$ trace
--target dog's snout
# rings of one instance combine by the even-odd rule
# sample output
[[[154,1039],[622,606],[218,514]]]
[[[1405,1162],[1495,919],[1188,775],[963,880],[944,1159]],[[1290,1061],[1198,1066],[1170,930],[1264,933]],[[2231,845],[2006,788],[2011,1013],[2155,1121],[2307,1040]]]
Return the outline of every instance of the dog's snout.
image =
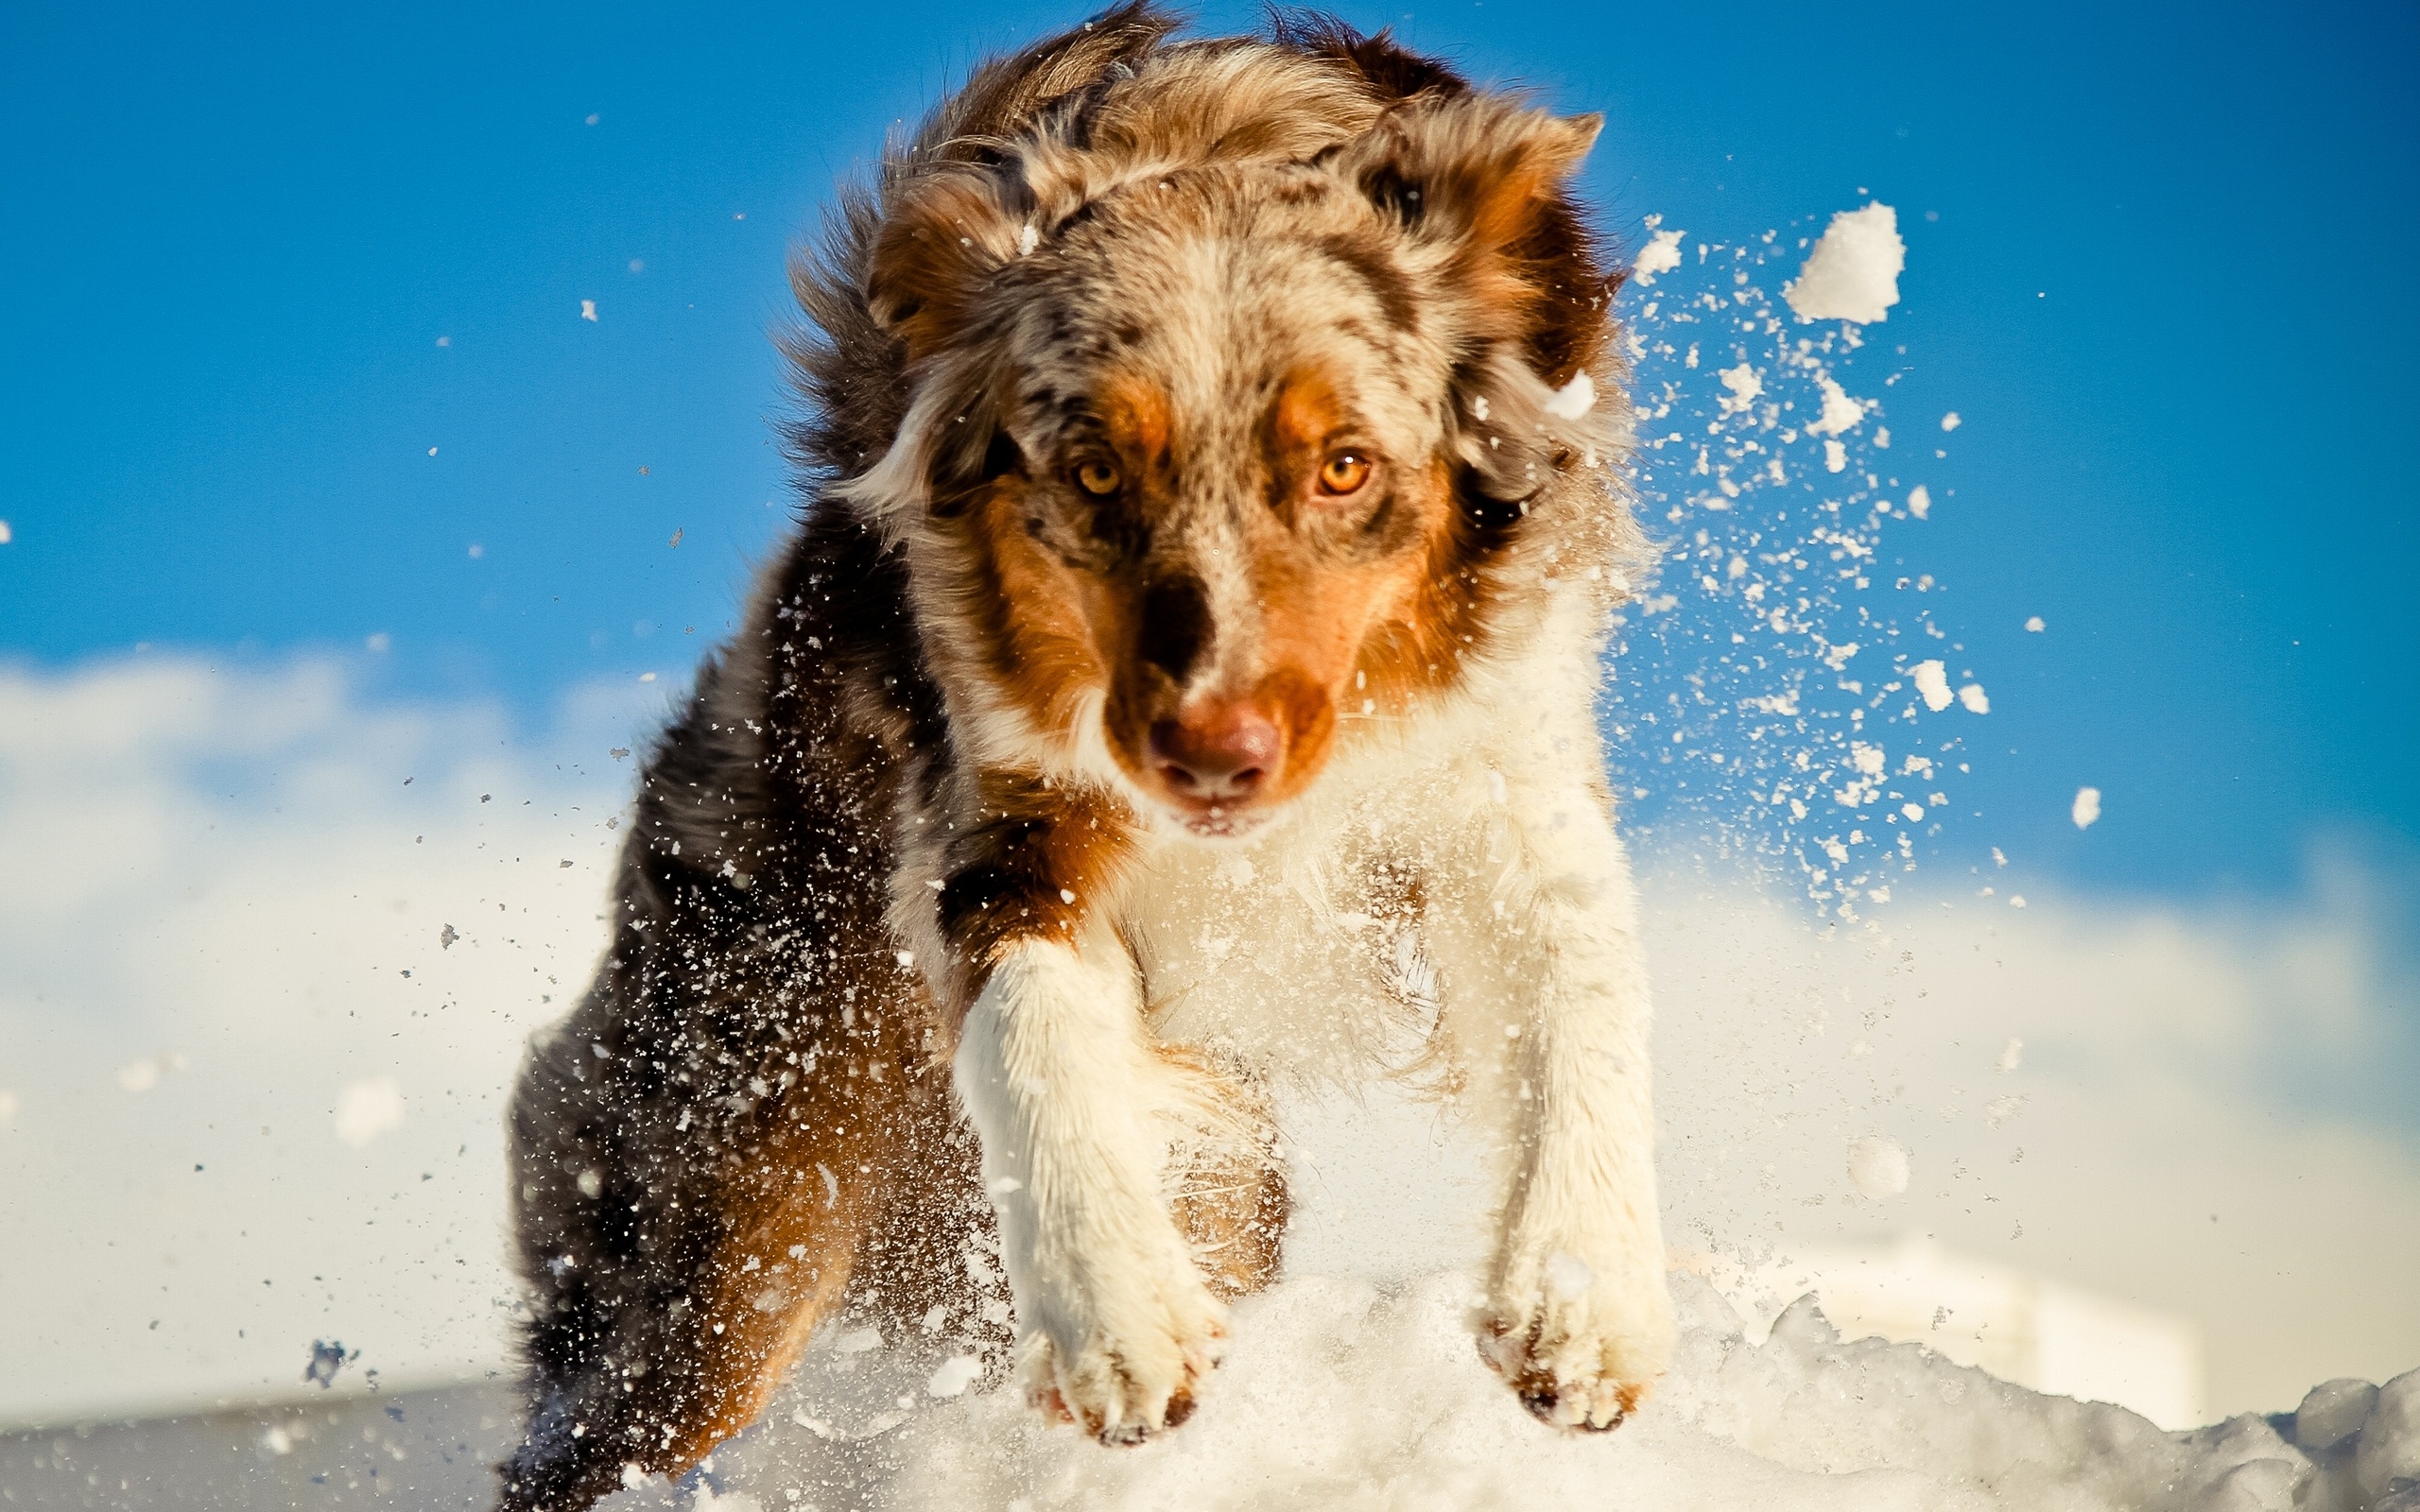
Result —
[[[1219,803],[1245,800],[1273,782],[1283,759],[1284,740],[1278,726],[1259,705],[1246,699],[1212,705],[1154,722],[1150,731],[1150,757],[1156,771],[1175,794],[1193,801]]]

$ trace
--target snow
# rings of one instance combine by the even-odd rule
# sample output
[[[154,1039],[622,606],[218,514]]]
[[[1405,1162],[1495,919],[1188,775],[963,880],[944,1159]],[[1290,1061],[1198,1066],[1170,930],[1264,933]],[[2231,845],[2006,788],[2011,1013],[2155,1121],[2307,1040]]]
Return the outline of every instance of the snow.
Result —
[[[1798,278],[1784,288],[1785,298],[1802,321],[1836,319],[1870,324],[1887,319],[1887,309],[1898,301],[1897,279],[1906,263],[1906,248],[1897,232],[1894,208],[1876,202],[1857,210],[1837,213],[1803,266]]]
[[[1570,381],[1553,393],[1543,406],[1547,414],[1568,420],[1576,420],[1587,414],[1595,405],[1597,398],[1593,378],[1583,369],[1576,372]]]
[[[1847,393],[1830,374],[1820,374],[1817,379],[1822,404],[1820,417],[1806,427],[1812,434],[1842,434],[1861,423],[1866,411],[1863,404]]]
[[[1920,520],[1927,518],[1931,503],[1928,490],[1922,484],[1911,489],[1906,504],[1911,517]]]
[[[1945,414],[1940,422],[1940,429],[1945,433],[1957,430],[1962,422],[1960,414],[1954,410]]]
[[[1656,276],[1675,270],[1681,266],[1680,244],[1686,232],[1679,230],[1651,230],[1650,240],[1634,258],[1634,272],[1642,284],[1651,284]]]
[[[2071,805],[2071,819],[2079,830],[2089,829],[2101,815],[2101,793],[2097,787],[2083,786],[2079,788]]]
[[[1926,660],[1915,665],[1912,674],[1913,681],[1927,709],[1937,713],[1947,709],[1955,698],[1947,684],[1945,662],[1939,660]]]
[[[1972,713],[1984,714],[1990,713],[1990,703],[1984,689],[1979,683],[1967,683],[1958,690],[1958,701]]]
[[[1910,1156],[1906,1148],[1891,1138],[1876,1135],[1857,1139],[1848,1146],[1847,1170],[1851,1182],[1862,1195],[1873,1200],[1902,1194],[1907,1190],[1910,1173]]]
[[[1028,1408],[1014,1391],[986,1387],[917,1401],[911,1358],[811,1352],[793,1393],[799,1404],[721,1449],[686,1486],[644,1480],[604,1504],[621,1512],[667,1507],[926,1508],[1251,1509],[1661,1508],[1661,1512],[1983,1512],[1994,1509],[2117,1512],[2118,1508],[2403,1512],[2386,1488],[2420,1469],[2420,1371],[2376,1388],[2332,1382],[2304,1416],[2241,1418],[2175,1435],[2121,1407],[2032,1393],[1919,1345],[1841,1337],[1807,1297],[1783,1310],[1760,1342],[1715,1285],[1685,1270],[1670,1278],[1684,1330],[1673,1367],[1649,1404],[1615,1433],[1563,1435],[1535,1421],[1481,1361],[1466,1328],[1475,1278],[1447,1269],[1388,1281],[1303,1275],[1236,1306],[1226,1356],[1184,1427],[1138,1449],[1106,1449]]]

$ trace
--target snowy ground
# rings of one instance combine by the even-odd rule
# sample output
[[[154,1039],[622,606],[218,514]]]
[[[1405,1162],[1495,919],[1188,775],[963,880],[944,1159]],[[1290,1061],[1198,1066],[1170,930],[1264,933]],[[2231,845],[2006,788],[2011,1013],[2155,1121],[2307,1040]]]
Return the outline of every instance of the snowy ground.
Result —
[[[1341,1509],[1610,1508],[1979,1512],[2420,1512],[2420,1370],[2376,1388],[2353,1383],[2314,1391],[2302,1411],[2169,1435],[2124,1409],[2031,1394],[1910,1345],[1841,1341],[1810,1304],[1790,1311],[1761,1347],[1747,1344],[1726,1302],[1693,1277],[1676,1279],[1686,1328],[1675,1370],[1653,1406],[1608,1436],[1563,1437],[1533,1421],[1478,1363],[1461,1321],[1470,1288],[1463,1275],[1443,1271],[1389,1285],[1302,1276],[1238,1308],[1231,1350],[1198,1415],[1181,1431],[1137,1450],[1107,1450],[1041,1420],[1005,1394],[930,1395],[945,1350],[840,1350],[827,1338],[769,1422],[724,1450],[683,1486],[633,1486],[609,1506],[736,1512],[856,1508],[1157,1508]],[[485,1504],[488,1464],[509,1440],[504,1394],[493,1385],[0,1439],[0,1505],[115,1507],[457,1507]]]
[[[2314,1389],[2301,1410],[2171,1434],[2124,1408],[2031,1393],[1916,1345],[1841,1339],[1809,1299],[1789,1308],[1765,1334],[1695,1274],[1672,1275],[1685,1330],[1674,1369],[1646,1411],[1610,1435],[1566,1437],[1537,1424],[1478,1360],[1464,1320],[1485,1229],[1478,1155],[1420,1103],[1384,1091],[1357,1102],[1287,1108],[1298,1207],[1288,1280],[1236,1310],[1229,1351],[1195,1415],[1181,1430],[1136,1450],[1104,1450],[971,1375],[951,1339],[881,1340],[857,1318],[835,1318],[762,1425],[727,1446],[683,1485],[637,1484],[607,1503],[614,1512],[841,1512],[845,1509],[1288,1509],[1655,1508],[1659,1512],[2420,1512],[2420,1369],[2378,1386],[2347,1381]],[[491,1465],[511,1439],[511,1400],[499,1383],[432,1392],[329,1397],[299,1405],[0,1438],[0,1506],[484,1506]]]

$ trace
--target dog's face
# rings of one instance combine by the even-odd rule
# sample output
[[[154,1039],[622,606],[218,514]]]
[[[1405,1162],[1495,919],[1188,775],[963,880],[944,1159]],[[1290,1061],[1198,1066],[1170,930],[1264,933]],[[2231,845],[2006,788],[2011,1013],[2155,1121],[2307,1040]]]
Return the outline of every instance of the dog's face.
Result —
[[[962,200],[887,248],[874,296],[950,403],[925,409],[929,525],[970,576],[957,599],[995,697],[1020,710],[1033,729],[1080,738],[1089,719],[1132,796],[1194,835],[1246,834],[1314,783],[1344,721],[1388,718],[1422,690],[1445,683],[1468,644],[1488,538],[1581,449],[1539,409],[1548,386],[1512,353],[1534,330],[1539,291],[1508,255],[1594,129],[1526,112],[1525,138],[1487,144],[1489,162],[1461,180],[1394,134],[1306,163],[1206,163],[1127,181],[1051,221],[1035,213],[963,308],[935,311],[930,243],[975,228]]]

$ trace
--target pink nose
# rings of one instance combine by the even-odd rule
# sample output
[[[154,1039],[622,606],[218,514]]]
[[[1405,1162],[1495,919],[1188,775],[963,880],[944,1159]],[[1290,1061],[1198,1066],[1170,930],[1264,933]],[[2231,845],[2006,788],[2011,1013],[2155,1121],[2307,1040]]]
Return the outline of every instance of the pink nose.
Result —
[[[1198,802],[1219,803],[1246,800],[1273,780],[1282,763],[1284,740],[1275,724],[1253,702],[1236,701],[1198,708],[1178,718],[1160,718],[1150,730],[1149,754],[1154,769],[1176,796]]]

